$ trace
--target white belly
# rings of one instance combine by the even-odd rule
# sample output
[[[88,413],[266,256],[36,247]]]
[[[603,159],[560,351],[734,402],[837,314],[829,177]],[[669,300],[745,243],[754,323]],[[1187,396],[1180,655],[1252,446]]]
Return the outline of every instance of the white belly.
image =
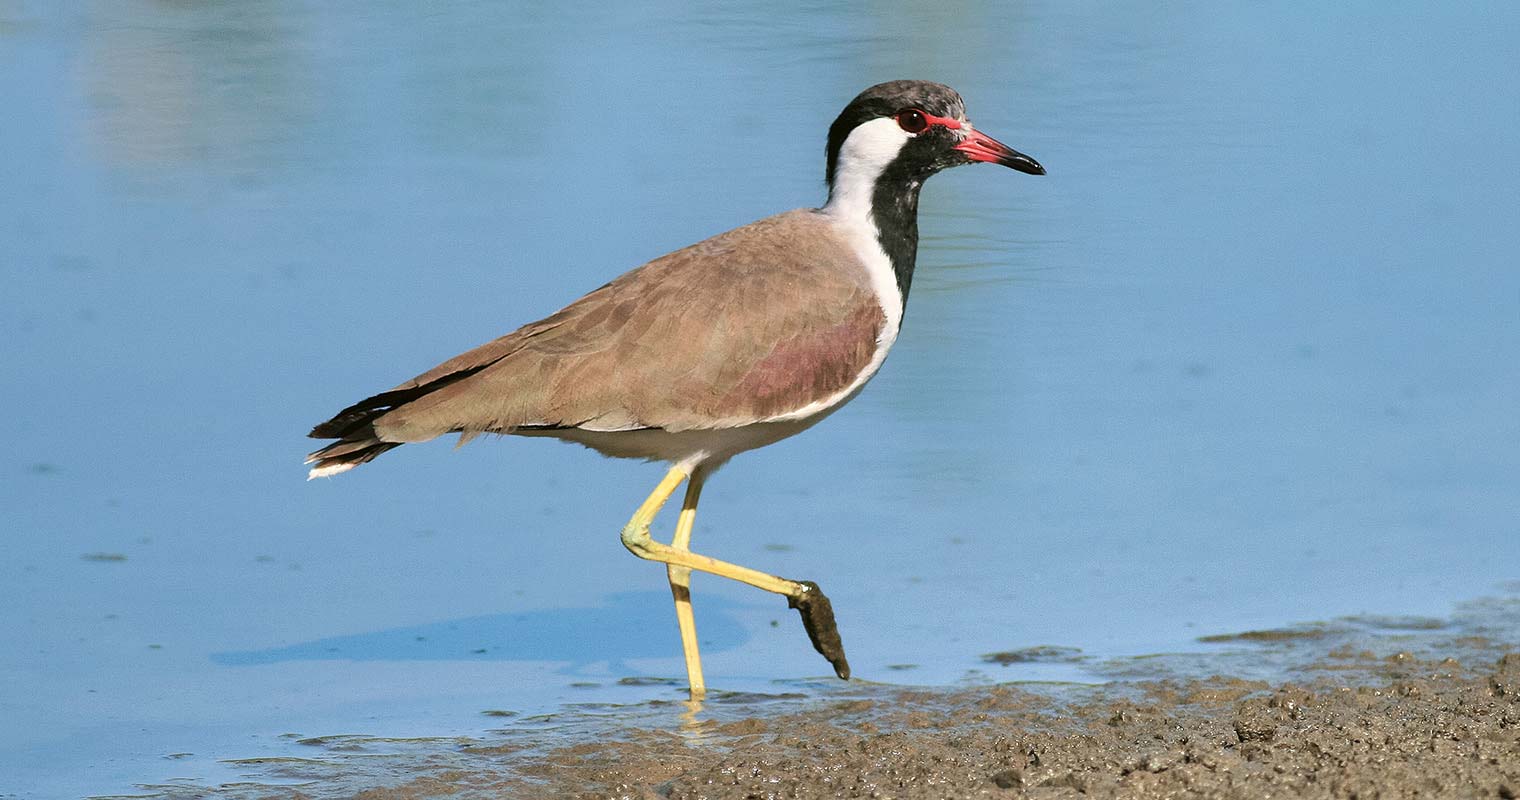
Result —
[[[673,432],[660,429],[642,429],[619,431],[594,431],[575,428],[544,430],[519,429],[511,435],[554,438],[583,445],[611,457],[665,461],[689,471],[699,465],[715,469],[737,454],[771,444],[806,430],[852,399],[864,385],[862,380],[852,392],[832,405],[800,418],[758,422],[737,427]]]

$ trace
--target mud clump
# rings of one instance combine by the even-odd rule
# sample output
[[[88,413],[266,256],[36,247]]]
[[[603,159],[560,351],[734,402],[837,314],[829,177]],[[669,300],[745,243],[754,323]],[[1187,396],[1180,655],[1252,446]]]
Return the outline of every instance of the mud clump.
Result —
[[[801,581],[805,591],[802,595],[788,597],[788,607],[799,611],[807,634],[816,651],[828,660],[839,678],[848,679],[851,673],[843,648],[831,602],[814,581]]]
[[[1066,663],[1082,661],[1083,657],[1080,649],[1045,645],[1015,650],[984,654],[980,659],[985,663],[1007,666],[1012,664],[1029,663]]]

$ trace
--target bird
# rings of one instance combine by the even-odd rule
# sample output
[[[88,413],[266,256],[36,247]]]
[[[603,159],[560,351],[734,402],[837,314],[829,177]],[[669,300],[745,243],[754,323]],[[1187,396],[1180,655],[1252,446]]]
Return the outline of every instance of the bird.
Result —
[[[815,582],[788,579],[693,552],[689,545],[700,495],[707,479],[734,456],[803,432],[853,399],[879,370],[900,332],[917,256],[919,194],[925,180],[943,169],[977,163],[997,164],[1031,175],[1045,175],[1043,165],[972,126],[961,95],[947,85],[921,80],[895,80],[871,86],[852,99],[829,127],[825,150],[825,203],[764,218],[674,251],[619,276],[556,312],[446,361],[420,375],[349,406],[310,430],[310,438],[337,440],[308,455],[309,479],[343,473],[399,446],[459,433],[460,445],[483,433],[557,439],[584,445],[607,456],[667,463],[667,473],[621,530],[621,542],[634,556],[665,564],[676,611],[690,694],[697,699],[706,692],[690,594],[691,571],[710,573],[782,595],[799,614],[812,645],[844,680],[851,674],[830,601]],[[652,521],[684,481],[686,490],[669,545],[652,538]]]

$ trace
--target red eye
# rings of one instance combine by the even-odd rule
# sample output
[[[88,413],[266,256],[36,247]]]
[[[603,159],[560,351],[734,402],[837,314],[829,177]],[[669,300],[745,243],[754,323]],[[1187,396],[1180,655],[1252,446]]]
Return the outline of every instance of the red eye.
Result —
[[[909,108],[900,112],[894,117],[902,130],[915,134],[925,131],[930,126],[926,116],[921,110]]]

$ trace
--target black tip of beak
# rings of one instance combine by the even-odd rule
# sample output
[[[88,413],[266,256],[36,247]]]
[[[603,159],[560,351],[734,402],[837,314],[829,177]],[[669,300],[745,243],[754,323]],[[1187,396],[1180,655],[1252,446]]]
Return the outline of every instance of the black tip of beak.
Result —
[[[996,163],[1032,175],[1045,175],[1045,168],[1034,159],[1013,149],[982,132],[973,130],[959,143],[952,147],[964,154],[969,161],[976,162]]]
[[[1024,154],[1014,151],[1009,156],[999,159],[998,163],[1024,173],[1032,175],[1046,175],[1046,170],[1038,161]]]

